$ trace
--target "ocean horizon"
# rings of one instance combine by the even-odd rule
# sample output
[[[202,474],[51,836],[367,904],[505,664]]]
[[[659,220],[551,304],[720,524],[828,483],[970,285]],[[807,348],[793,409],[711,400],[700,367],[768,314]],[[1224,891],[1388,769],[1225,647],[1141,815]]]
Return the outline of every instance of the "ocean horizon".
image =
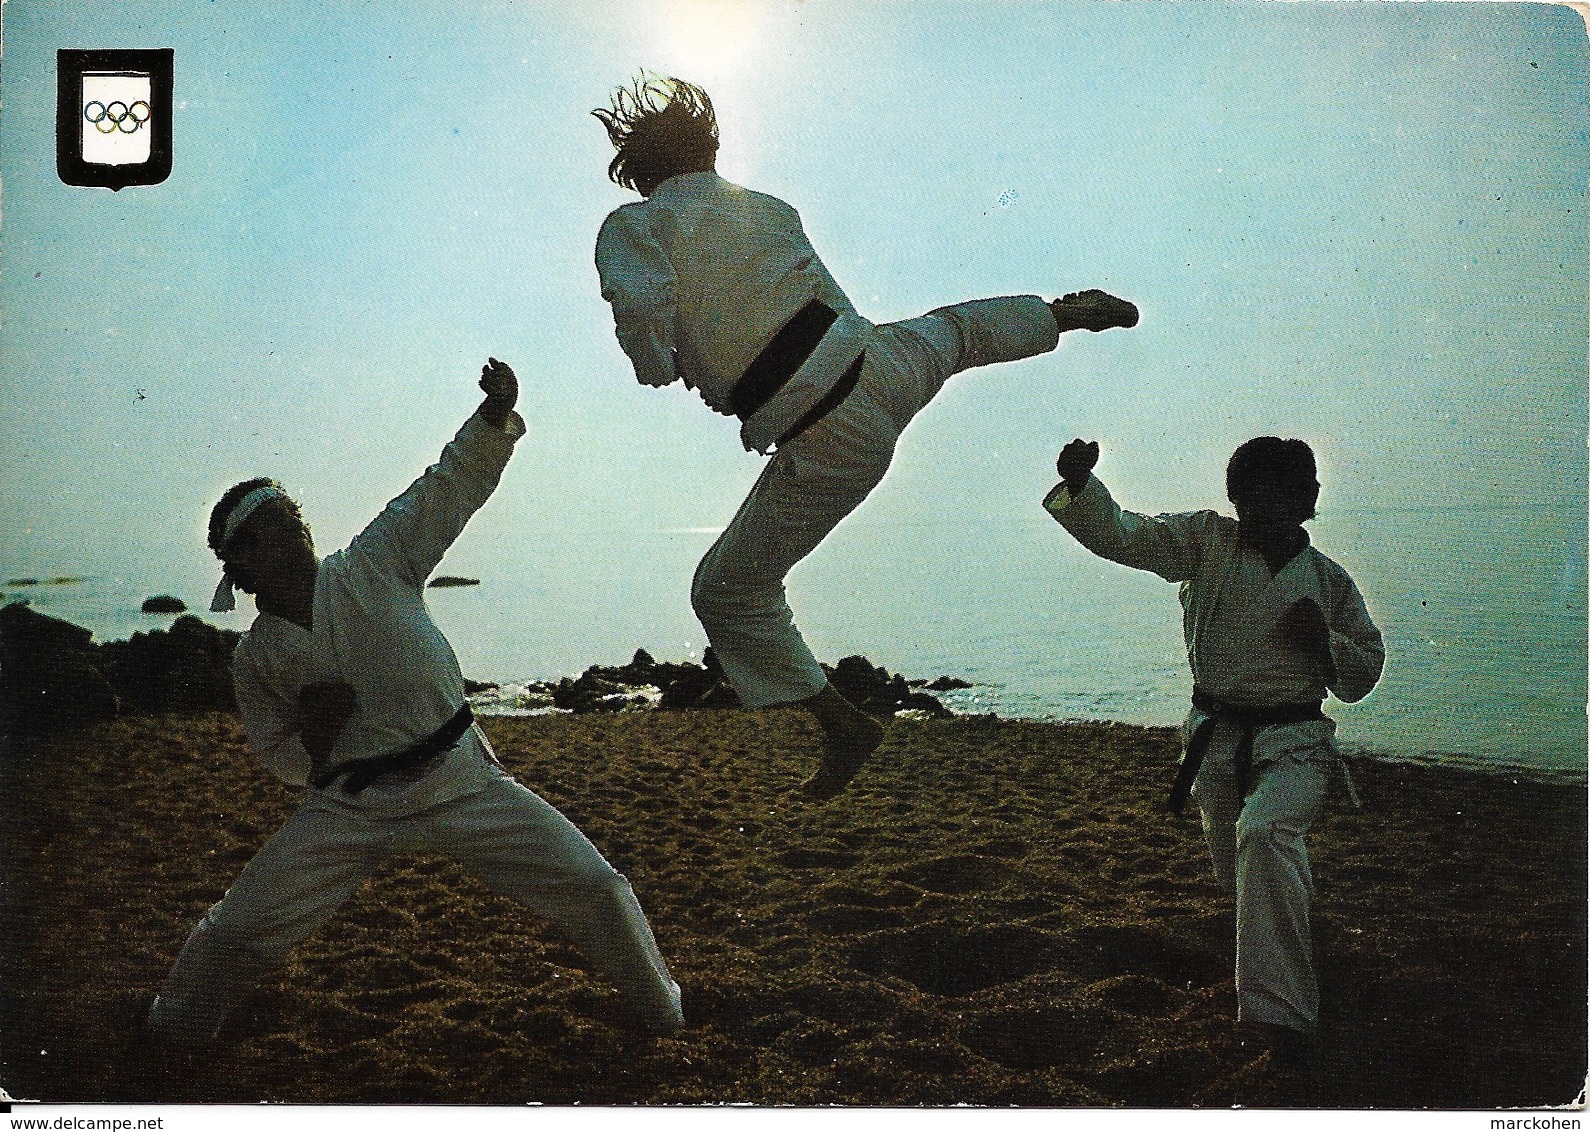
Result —
[[[827,664],[856,653],[911,679],[957,676],[974,686],[939,695],[953,711],[1034,720],[1099,719],[1146,725],[1176,725],[1184,715],[1190,689],[1175,585],[1089,556],[1040,513],[1033,519],[970,522],[953,518],[893,524],[846,523],[790,577],[790,601],[816,655]],[[1352,573],[1387,641],[1388,663],[1381,685],[1361,704],[1326,703],[1348,753],[1526,772],[1533,776],[1585,780],[1587,741],[1585,519],[1582,510],[1497,507],[1439,511],[1411,507],[1326,511],[1310,525],[1315,544]],[[534,542],[509,536],[462,538],[436,572],[479,579],[481,584],[428,591],[432,614],[453,643],[467,678],[510,686],[576,674],[592,664],[619,665],[643,648],[658,660],[699,660],[705,642],[687,603],[694,562],[717,534],[713,527],[617,531],[571,527],[538,532]],[[165,562],[145,552],[122,562],[67,555],[0,566],[4,597],[90,629],[101,642],[168,626],[175,616],[139,613],[144,598],[170,593],[204,620],[227,628],[245,629],[254,612],[246,596],[232,615],[206,611],[217,570],[202,554]]]

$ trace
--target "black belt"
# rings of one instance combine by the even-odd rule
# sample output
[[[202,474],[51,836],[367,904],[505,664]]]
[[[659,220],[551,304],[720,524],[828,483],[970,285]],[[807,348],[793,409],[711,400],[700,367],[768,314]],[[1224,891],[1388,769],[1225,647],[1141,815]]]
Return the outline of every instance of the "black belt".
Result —
[[[1215,726],[1222,721],[1234,723],[1242,729],[1233,759],[1242,799],[1252,790],[1251,774],[1253,747],[1256,732],[1265,728],[1325,718],[1319,702],[1284,704],[1267,707],[1246,707],[1224,703],[1195,687],[1192,697],[1193,706],[1209,715],[1194,731],[1188,741],[1186,751],[1179,766],[1167,804],[1172,813],[1180,815],[1210,743]]]
[[[347,761],[320,773],[312,781],[316,788],[323,789],[346,775],[341,789],[350,796],[356,796],[381,776],[393,772],[417,770],[455,746],[472,724],[474,717],[470,707],[466,702],[442,727],[426,738],[396,752]]]
[[[747,420],[775,396],[811,354],[836,319],[837,313],[819,300],[811,300],[787,322],[749,365],[729,395],[729,408],[742,421]]]
[[[778,438],[777,444],[780,448],[821,419],[845,400],[858,383],[865,356],[861,353],[850,365],[831,389],[788,430]]]

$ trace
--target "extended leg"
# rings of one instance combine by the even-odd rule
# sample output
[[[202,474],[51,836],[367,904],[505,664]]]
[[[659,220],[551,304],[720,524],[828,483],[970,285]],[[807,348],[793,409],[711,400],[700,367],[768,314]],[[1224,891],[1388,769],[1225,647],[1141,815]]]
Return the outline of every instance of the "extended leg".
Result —
[[[1232,738],[1229,728],[1218,724],[1193,788],[1193,796],[1199,808],[1202,830],[1218,883],[1228,895],[1235,897],[1237,889],[1237,861],[1236,828],[1242,805],[1235,771],[1232,762]]]
[[[147,1024],[156,1036],[181,1043],[196,1043],[214,1038],[225,1018],[265,974],[283,962],[293,947],[320,927],[359,886],[385,855],[385,833],[374,826],[311,800],[253,858],[220,902],[214,905],[193,930],[151,1008]]]
[[[899,434],[954,373],[967,368],[1027,357],[1055,348],[1061,328],[1057,314],[1035,295],[960,303],[905,322],[876,327],[869,341],[857,388],[835,409],[775,454],[733,521],[697,567],[691,600],[725,673],[747,708],[801,702],[823,726],[826,738],[824,763],[806,786],[809,797],[828,798],[842,790],[880,740],[883,730],[831,688],[796,626],[785,596],[786,574],[862,502],[887,472]]]
[[[432,841],[497,891],[529,907],[553,922],[629,1000],[650,1028],[666,1034],[683,1026],[679,987],[670,976],[647,921],[626,878],[612,867],[589,840],[549,803],[500,772],[485,789],[441,806],[429,816]]]

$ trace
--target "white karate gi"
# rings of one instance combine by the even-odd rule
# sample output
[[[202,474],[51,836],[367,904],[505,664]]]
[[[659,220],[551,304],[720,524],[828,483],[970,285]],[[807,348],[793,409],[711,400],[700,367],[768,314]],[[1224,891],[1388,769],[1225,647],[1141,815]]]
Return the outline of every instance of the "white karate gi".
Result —
[[[379,780],[352,797],[337,784],[311,791],[301,807],[253,859],[192,932],[149,1014],[152,1031],[183,1042],[212,1038],[231,1009],[302,940],[319,928],[391,852],[434,851],[450,855],[500,893],[522,902],[558,925],[654,1026],[667,1029],[680,1022],[679,995],[628,882],[564,816],[501,770],[483,732],[474,725],[440,762],[415,780]],[[328,765],[398,751],[434,733],[466,702],[457,657],[425,609],[423,586],[442,555],[494,489],[524,427],[516,413],[497,428],[477,414],[467,421],[436,464],[395,500],[345,549],[320,561],[313,598],[313,631],[263,611],[237,645],[233,678],[246,734],[265,766],[289,785],[307,785],[311,762],[298,733],[297,702],[304,684],[342,681],[355,689],[356,705],[329,756]]]
[[[1381,676],[1384,644],[1354,583],[1342,567],[1309,545],[1273,575],[1262,554],[1239,541],[1237,520],[1208,511],[1150,517],[1122,510],[1096,476],[1074,497],[1063,483],[1044,500],[1047,510],[1085,547],[1104,558],[1179,582],[1188,657],[1196,686],[1224,704],[1252,708],[1323,701],[1328,690],[1347,703],[1366,696]],[[1233,762],[1242,728],[1225,720],[1217,724],[1193,788],[1216,875],[1237,903],[1236,975],[1240,1018],[1310,1032],[1318,1026],[1318,995],[1308,919],[1312,882],[1303,838],[1318,815],[1340,761],[1331,720],[1319,719],[1262,728],[1254,736],[1252,761],[1255,785],[1244,803]],[[1288,607],[1305,596],[1317,602],[1327,624],[1333,672],[1277,629]],[[1208,716],[1194,707],[1184,725],[1188,738]]]
[[[595,252],[604,297],[612,304],[617,337],[642,383],[659,387],[680,378],[717,411],[727,413],[734,384],[771,339],[809,300],[822,301],[838,315],[817,347],[776,395],[741,424],[745,448],[765,453],[829,392],[858,355],[865,355],[856,387],[834,410],[778,448],[733,520],[700,563],[692,587],[692,603],[729,681],[748,708],[796,702],[822,691],[827,679],[795,626],[785,595],[784,579],[879,483],[888,469],[899,434],[954,372],[1031,356],[1054,349],[1060,333],[1049,307],[1036,295],[990,299],[945,307],[904,322],[875,326],[859,316],[813,250],[792,207],[773,197],[749,191],[706,171],[665,180],[647,200],[623,206],[608,215]]]

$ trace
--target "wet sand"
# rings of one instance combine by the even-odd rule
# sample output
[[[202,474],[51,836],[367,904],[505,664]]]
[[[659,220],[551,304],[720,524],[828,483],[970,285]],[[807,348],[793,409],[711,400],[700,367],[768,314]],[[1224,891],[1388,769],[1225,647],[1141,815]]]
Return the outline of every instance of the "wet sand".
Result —
[[[1361,812],[1338,795],[1309,840],[1317,884],[1314,926],[1324,997],[1322,1073],[1305,1090],[1235,1027],[1231,914],[1213,881],[1195,822],[1170,819],[1160,808],[1177,752],[1174,731],[1105,724],[1042,724],[992,720],[896,721],[875,762],[837,802],[813,807],[789,792],[813,764],[817,734],[802,712],[717,710],[485,720],[505,766],[573,819],[633,883],[683,991],[690,1027],[668,1039],[641,1034],[618,997],[547,926],[438,857],[396,857],[229,1022],[218,1047],[192,1059],[159,1055],[138,1034],[140,1018],[192,925],[291,811],[293,796],[257,769],[233,714],[130,717],[61,736],[8,759],[0,807],[5,826],[0,1083],[11,1097],[56,1101],[526,1104],[988,1105],[1182,1108],[1302,1104],[1321,1107],[1474,1108],[1570,1104],[1586,1077],[1586,790],[1433,767],[1360,764]]]

